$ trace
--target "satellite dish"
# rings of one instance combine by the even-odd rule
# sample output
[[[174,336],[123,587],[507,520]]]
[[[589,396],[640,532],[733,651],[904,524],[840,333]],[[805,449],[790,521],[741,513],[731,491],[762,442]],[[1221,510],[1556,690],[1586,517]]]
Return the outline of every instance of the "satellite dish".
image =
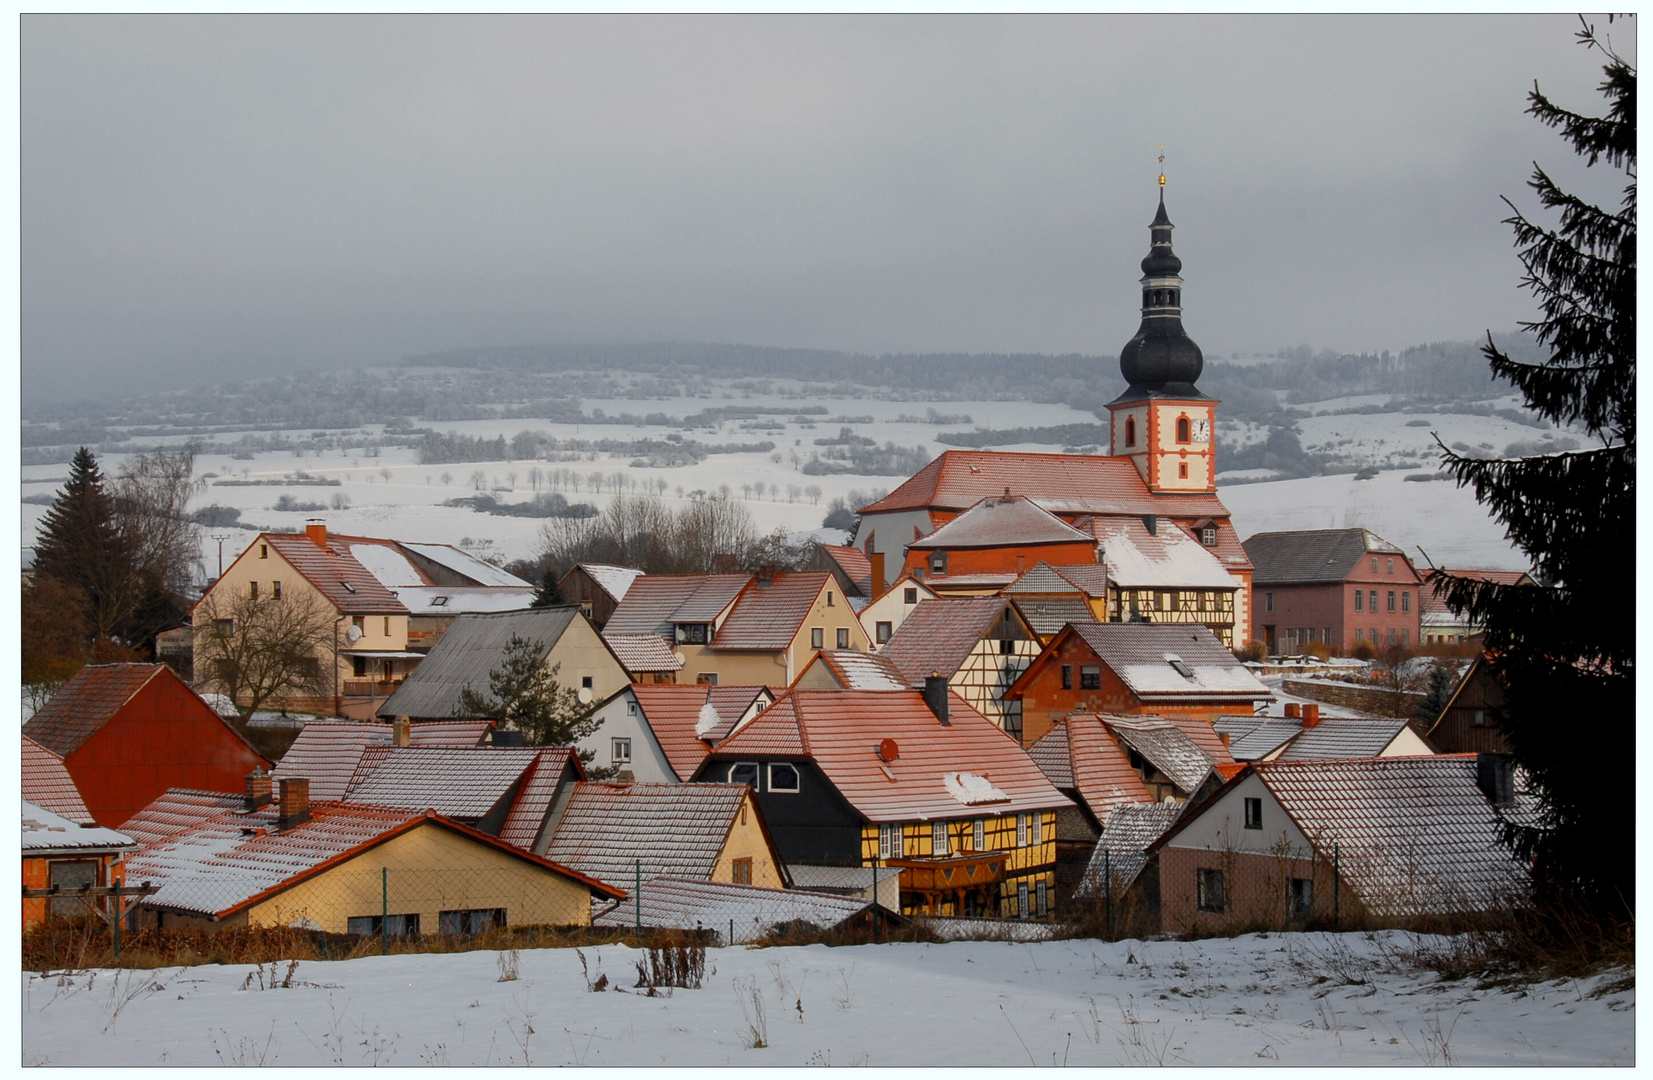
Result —
[[[680,664],[686,663],[686,658],[684,652],[680,651],[674,651],[672,655],[676,661]]]
[[[594,696],[592,689],[588,687],[581,687],[577,693],[578,701],[582,704],[590,704]]]
[[[349,643],[356,643],[362,638],[363,633],[360,627],[353,625],[347,630],[346,636]]]

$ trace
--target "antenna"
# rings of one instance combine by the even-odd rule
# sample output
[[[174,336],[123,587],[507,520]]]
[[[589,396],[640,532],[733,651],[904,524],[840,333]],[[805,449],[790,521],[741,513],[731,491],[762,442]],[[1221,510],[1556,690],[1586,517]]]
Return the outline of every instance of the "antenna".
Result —
[[[1164,154],[1165,144],[1159,144],[1160,153],[1158,156],[1158,161],[1161,166],[1161,171],[1158,180],[1159,186],[1163,189],[1166,183],[1166,178],[1163,171]]]

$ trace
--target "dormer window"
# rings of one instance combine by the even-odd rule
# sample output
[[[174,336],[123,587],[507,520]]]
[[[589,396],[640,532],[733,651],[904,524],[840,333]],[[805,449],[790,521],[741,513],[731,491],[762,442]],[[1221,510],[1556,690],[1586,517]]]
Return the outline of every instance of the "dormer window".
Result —
[[[1209,547],[1215,547],[1217,540],[1217,529],[1215,525],[1207,525],[1200,530],[1200,539],[1202,544]]]
[[[944,576],[947,572],[947,557],[945,551],[935,551],[930,557],[929,566],[932,576]]]
[[[675,641],[679,644],[705,645],[707,641],[707,625],[703,623],[684,623],[675,625]]]

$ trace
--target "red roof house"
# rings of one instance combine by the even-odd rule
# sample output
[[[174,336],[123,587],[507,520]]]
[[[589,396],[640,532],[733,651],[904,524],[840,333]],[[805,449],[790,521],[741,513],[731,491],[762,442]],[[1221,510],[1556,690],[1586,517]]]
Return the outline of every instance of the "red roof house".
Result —
[[[247,772],[271,764],[170,669],[160,664],[86,665],[23,726],[23,734],[60,759],[96,823],[114,829],[170,787],[240,792]]]

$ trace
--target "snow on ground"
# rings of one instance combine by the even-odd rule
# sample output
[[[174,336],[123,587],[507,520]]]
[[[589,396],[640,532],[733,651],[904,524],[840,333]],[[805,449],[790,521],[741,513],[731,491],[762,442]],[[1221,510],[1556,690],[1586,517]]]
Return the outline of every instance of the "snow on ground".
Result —
[[[22,975],[24,1064],[100,1066],[521,1064],[554,1065],[1071,1065],[1633,1065],[1634,991],[1591,996],[1606,979],[1543,984],[1520,991],[1479,989],[1471,982],[1442,983],[1396,959],[1413,939],[1389,934],[1287,934],[1189,942],[1069,942],[709,949],[704,987],[650,999],[637,993],[589,992],[574,949],[522,952],[518,980],[501,983],[498,956],[491,952],[394,956],[298,965],[291,988],[261,990],[250,966],[210,966],[115,974]],[[584,949],[594,980],[600,968],[616,987],[634,984],[634,950],[608,946]],[[756,1028],[768,1046],[752,1048]]]

